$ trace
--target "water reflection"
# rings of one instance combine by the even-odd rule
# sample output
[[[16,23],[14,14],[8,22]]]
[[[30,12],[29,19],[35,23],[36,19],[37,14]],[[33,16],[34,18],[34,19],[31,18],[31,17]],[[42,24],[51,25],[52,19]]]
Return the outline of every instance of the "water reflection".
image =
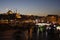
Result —
[[[28,24],[29,27],[24,28],[26,27],[16,27],[18,26],[12,27],[8,25],[0,25],[0,40],[60,40],[60,30],[56,30],[58,29],[55,27],[57,27],[59,26],[54,27],[56,26],[53,25],[47,26],[46,25],[42,26],[35,25],[30,28],[30,26]]]

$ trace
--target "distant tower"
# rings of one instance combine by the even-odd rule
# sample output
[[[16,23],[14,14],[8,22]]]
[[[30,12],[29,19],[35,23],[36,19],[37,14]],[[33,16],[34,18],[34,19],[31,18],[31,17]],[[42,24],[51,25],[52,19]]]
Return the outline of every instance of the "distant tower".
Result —
[[[16,12],[17,14],[17,9]]]
[[[17,12],[17,9],[16,12],[16,18],[21,18],[20,14]]]

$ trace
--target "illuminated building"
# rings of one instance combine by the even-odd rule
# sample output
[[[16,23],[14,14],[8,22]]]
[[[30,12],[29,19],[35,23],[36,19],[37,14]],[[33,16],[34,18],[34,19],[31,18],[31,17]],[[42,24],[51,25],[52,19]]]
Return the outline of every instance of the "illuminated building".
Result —
[[[6,13],[0,14],[0,24],[15,24],[15,22],[19,20],[21,17],[18,13],[14,13],[10,10]]]
[[[48,15],[47,17],[47,21],[51,22],[52,23],[58,22],[57,21],[58,16],[56,15]]]

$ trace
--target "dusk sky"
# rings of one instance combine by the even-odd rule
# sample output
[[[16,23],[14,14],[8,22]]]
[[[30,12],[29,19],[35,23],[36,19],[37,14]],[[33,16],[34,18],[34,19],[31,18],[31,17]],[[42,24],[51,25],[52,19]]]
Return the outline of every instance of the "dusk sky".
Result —
[[[15,11],[15,10],[19,10],[17,11],[21,13],[19,14],[30,14],[34,15],[45,16],[49,14],[55,14],[60,15],[60,0],[0,0],[0,12],[7,12],[9,8],[10,9],[11,9]]]

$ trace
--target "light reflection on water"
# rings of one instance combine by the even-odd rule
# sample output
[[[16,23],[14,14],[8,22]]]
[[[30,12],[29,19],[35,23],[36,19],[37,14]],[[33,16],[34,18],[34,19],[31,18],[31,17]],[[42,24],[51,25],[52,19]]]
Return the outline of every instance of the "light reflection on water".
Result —
[[[0,26],[0,40],[28,40],[29,39],[29,33],[28,33],[28,29],[25,30],[22,30],[18,28],[13,28],[14,27],[6,26],[5,27],[3,26],[2,27]],[[45,31],[45,32],[39,32],[39,29],[37,30],[37,34],[36,34],[36,32],[34,32],[35,35],[34,36],[32,36],[33,40],[35,39],[35,40],[52,40],[53,39],[53,40],[59,40],[60,38],[59,37],[60,37],[60,33],[53,33],[53,32]],[[35,38],[33,38],[35,36]],[[40,38],[41,36],[42,38]],[[35,39],[36,37],[37,39]],[[32,34],[33,35],[33,33]],[[48,32],[49,32],[49,33]],[[37,35],[37,36],[36,36]],[[54,37],[53,36],[54,36]],[[52,37],[53,37],[53,38]]]

